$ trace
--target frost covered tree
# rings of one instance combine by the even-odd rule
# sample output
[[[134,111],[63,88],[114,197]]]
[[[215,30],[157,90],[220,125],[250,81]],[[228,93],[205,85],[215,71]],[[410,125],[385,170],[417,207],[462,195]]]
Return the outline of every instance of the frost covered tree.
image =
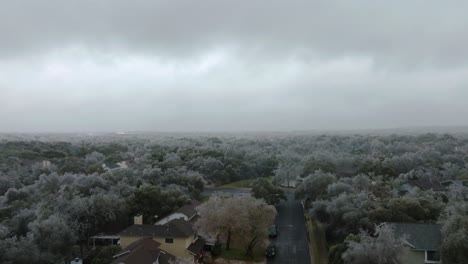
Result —
[[[251,192],[253,197],[265,200],[266,203],[272,205],[277,205],[282,200],[286,200],[286,197],[284,191],[279,187],[272,184],[271,182],[264,178],[259,178],[253,183]]]
[[[313,205],[319,217],[329,222],[331,228],[336,234],[345,236],[351,232],[355,232],[361,228],[369,228],[371,225],[368,215],[371,204],[366,194],[360,193],[351,193],[349,194],[343,193],[331,200],[319,200],[313,203]]]
[[[312,174],[305,178],[303,182],[297,187],[296,193],[297,197],[302,198],[307,198],[313,201],[320,196],[326,194],[328,186],[336,181],[336,176],[333,174],[320,171],[316,171],[316,172]]]
[[[443,226],[441,231],[443,236],[442,249],[442,258],[444,263],[453,264],[457,264],[468,263],[468,202],[460,202],[446,208],[442,221]]]
[[[43,220],[37,220],[31,223],[29,226],[40,249],[50,260],[54,259],[53,263],[67,260],[64,257],[68,257],[71,252],[71,248],[75,243],[77,239],[73,231],[63,216],[55,214]]]
[[[246,211],[242,215],[241,222],[243,227],[237,235],[240,240],[243,244],[246,251],[246,256],[253,257],[255,247],[262,243],[265,243],[268,239],[268,227],[272,225],[274,221],[277,212],[275,208],[271,205],[267,205],[264,201],[248,197],[242,199],[239,205]]]
[[[94,151],[86,156],[84,162],[85,169],[87,173],[99,172],[103,172],[103,170],[102,166],[105,161],[106,157],[105,155],[99,152]]]
[[[282,183],[286,182],[287,187],[290,187],[290,182],[298,178],[302,172],[303,168],[300,157],[296,154],[289,150],[281,154],[278,158],[279,163],[277,169],[274,171],[276,180]]]
[[[208,201],[197,207],[198,214],[200,217],[195,224],[195,228],[201,233],[209,236],[213,236],[218,238],[223,237],[225,238],[225,245],[226,251],[230,249],[233,234],[242,228],[241,222],[238,220],[242,214],[243,209],[238,206],[240,199],[239,197],[223,198],[216,196],[212,196]]]
[[[337,183],[333,183],[327,186],[327,192],[328,196],[332,197],[336,197],[343,193],[350,193],[354,191],[353,186],[352,186],[349,184],[342,182],[335,182]]]
[[[201,233],[220,238],[224,236],[226,243],[226,250],[230,249],[233,237],[242,243],[246,250],[246,255],[252,257],[255,247],[267,240],[268,236],[267,229],[274,221],[276,210],[273,206],[267,205],[264,201],[256,199],[252,197],[235,197],[223,198],[214,196],[197,208],[200,217],[195,226],[197,230]]]
[[[343,253],[342,257],[345,263],[350,264],[397,264],[401,263],[399,257],[403,248],[403,238],[395,237],[393,231],[390,226],[384,224],[376,227],[376,231],[372,234],[361,230],[357,238],[357,241],[351,240],[346,241],[348,249]]]
[[[33,235],[29,234],[28,236],[22,237],[17,237],[15,236],[1,240],[0,241],[0,263],[5,264],[19,264],[42,263],[52,263],[43,260],[41,261],[40,253],[36,242]]]

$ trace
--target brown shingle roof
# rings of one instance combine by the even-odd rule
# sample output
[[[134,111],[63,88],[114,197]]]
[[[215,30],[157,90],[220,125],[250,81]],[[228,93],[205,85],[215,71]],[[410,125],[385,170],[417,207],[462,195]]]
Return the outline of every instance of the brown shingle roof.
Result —
[[[195,255],[197,255],[201,253],[205,245],[205,240],[203,238],[199,237],[198,238],[198,239],[190,245],[187,249],[189,252]]]
[[[133,225],[127,228],[119,233],[120,236],[126,236],[149,237],[162,237],[177,238],[179,237],[184,238],[192,236],[196,233],[195,232],[191,223],[180,219],[175,219],[163,225]]]
[[[114,256],[114,261],[110,264],[154,264],[157,259],[159,264],[168,264],[176,259],[173,255],[166,253],[159,249],[160,243],[157,242],[150,238],[143,238],[132,243],[125,248],[118,254]]]
[[[161,244],[158,242],[150,238],[143,238],[138,240],[137,240],[130,244],[124,249],[131,251],[132,251],[139,247],[143,246],[147,248],[154,249],[154,250],[158,249]]]

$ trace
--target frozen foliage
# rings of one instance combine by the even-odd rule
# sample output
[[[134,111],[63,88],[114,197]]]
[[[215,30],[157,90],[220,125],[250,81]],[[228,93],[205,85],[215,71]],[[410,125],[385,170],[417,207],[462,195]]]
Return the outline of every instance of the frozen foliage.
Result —
[[[86,251],[88,237],[100,232],[117,231],[127,226],[134,214],[143,213],[147,223],[152,223],[156,215],[161,216],[181,206],[189,199],[202,199],[204,188],[246,179],[275,176],[271,184],[259,181],[253,194],[274,205],[281,196],[275,185],[303,182],[297,189],[297,194],[325,225],[327,238],[340,243],[351,233],[357,234],[361,228],[372,233],[375,224],[386,222],[442,223],[445,227],[443,257],[454,263],[466,262],[463,253],[466,238],[462,230],[465,211],[450,209],[460,207],[467,198],[467,187],[462,185],[450,185],[445,192],[415,191],[402,196],[398,190],[401,183],[410,179],[437,181],[461,179],[468,177],[468,139],[467,135],[425,134],[401,135],[309,135],[297,133],[260,136],[251,134],[242,135],[162,134],[117,135],[107,134],[93,136],[83,135],[12,135],[0,134],[0,263],[61,263]],[[243,235],[245,246],[258,243],[233,221],[232,226],[218,226],[217,233],[226,241],[229,228]],[[124,160],[130,168],[117,168],[115,164]],[[103,169],[103,163],[113,168],[110,172]]]
[[[253,256],[253,251],[256,246],[265,242],[268,238],[268,227],[273,224],[276,213],[275,207],[268,205],[263,201],[250,197],[241,197],[221,198],[215,195],[197,208],[200,217],[195,226],[200,233],[213,237],[219,238],[223,237],[226,245],[226,250],[230,249],[232,239],[239,241],[245,246],[247,256]]]
[[[454,204],[446,208],[442,223],[443,223],[442,232],[443,238],[442,251],[444,263],[457,264],[468,263],[468,202],[463,202]]]
[[[346,242],[348,247],[342,256],[346,264],[399,264],[400,260],[399,259],[403,245],[403,239],[394,236],[393,232],[389,226],[385,225],[376,226],[376,231],[372,234],[362,231],[358,234],[356,241],[351,239]]]

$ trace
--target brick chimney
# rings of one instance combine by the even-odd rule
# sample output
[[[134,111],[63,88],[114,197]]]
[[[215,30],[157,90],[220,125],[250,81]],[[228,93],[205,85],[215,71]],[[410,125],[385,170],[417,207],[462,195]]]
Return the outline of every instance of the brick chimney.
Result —
[[[134,224],[137,225],[143,225],[143,217],[141,214],[139,215],[134,216]]]

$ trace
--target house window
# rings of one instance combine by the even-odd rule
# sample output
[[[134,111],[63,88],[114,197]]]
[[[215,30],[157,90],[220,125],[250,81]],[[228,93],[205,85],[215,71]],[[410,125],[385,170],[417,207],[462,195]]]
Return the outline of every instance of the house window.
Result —
[[[426,251],[426,261],[429,262],[440,262],[441,258],[440,260],[440,253],[437,251]]]
[[[165,238],[165,243],[168,243],[172,244],[173,242],[173,238]]]

